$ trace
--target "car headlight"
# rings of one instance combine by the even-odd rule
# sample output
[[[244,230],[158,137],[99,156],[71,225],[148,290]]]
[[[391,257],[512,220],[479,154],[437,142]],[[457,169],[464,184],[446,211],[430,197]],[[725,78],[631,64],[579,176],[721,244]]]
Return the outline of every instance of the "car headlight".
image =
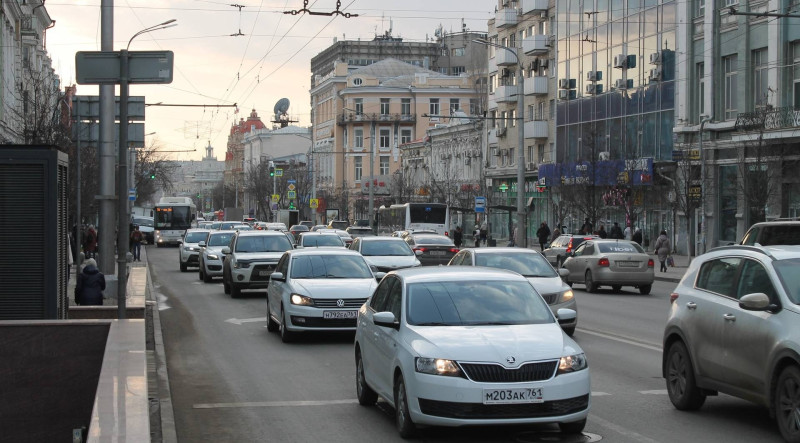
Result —
[[[195,248],[187,246],[188,247],[184,247],[184,250],[187,251],[195,251]]]
[[[454,360],[418,357],[415,360],[415,368],[417,372],[434,375],[461,377],[463,376],[462,372]]]
[[[584,353],[561,357],[558,369],[557,375],[569,373],[578,371],[588,368],[588,363],[586,357]]]
[[[236,269],[243,269],[248,268],[250,267],[250,263],[246,263],[235,261],[233,263],[233,267]]]
[[[560,301],[563,303],[571,300],[574,298],[574,294],[572,290],[571,289],[565,291],[560,294]]]
[[[295,305],[308,306],[314,306],[314,302],[312,298],[298,294],[291,294],[290,299],[291,303]]]
[[[219,256],[215,254],[208,254],[207,257],[207,259],[212,260],[219,260]]]

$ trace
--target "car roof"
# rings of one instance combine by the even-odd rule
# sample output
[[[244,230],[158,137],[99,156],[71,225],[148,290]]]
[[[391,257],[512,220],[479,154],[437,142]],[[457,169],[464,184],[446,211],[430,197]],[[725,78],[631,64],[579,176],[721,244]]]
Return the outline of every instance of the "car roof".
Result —
[[[186,230],[186,233],[203,232],[209,232],[212,230],[200,228],[191,228]]]
[[[213,236],[224,234],[234,234],[238,231],[232,230],[209,230],[210,234]]]
[[[497,268],[466,266],[431,266],[423,267],[405,268],[393,271],[389,274],[396,274],[400,276],[405,280],[407,284],[423,282],[446,282],[457,281],[459,282],[472,279],[487,280],[498,280],[502,281],[515,280],[523,282],[529,282],[526,278],[514,272]]]
[[[282,232],[277,231],[263,230],[242,230],[240,231],[234,231],[240,236],[262,236],[269,235],[278,236],[276,235],[285,236]]]
[[[362,242],[368,241],[366,242],[377,241],[395,241],[399,242],[406,243],[404,239],[399,237],[387,236],[370,236],[366,237],[359,237]]]
[[[531,249],[526,248],[508,247],[493,247],[489,248],[483,247],[475,247],[471,248],[461,248],[461,251],[467,250],[477,254],[496,254],[519,253],[524,253],[539,254],[539,252]]]
[[[351,250],[344,248],[336,247],[338,248],[312,248],[294,249],[286,252],[294,256],[297,255],[345,255],[362,256],[359,252]]]
[[[750,226],[752,227],[773,226],[800,225],[800,220],[778,220],[774,221],[770,221],[756,223]]]
[[[714,257],[728,255],[732,252],[737,253],[749,252],[751,255],[760,254],[766,255],[777,260],[800,258],[800,245],[781,245],[761,246],[739,245],[731,245],[727,246],[723,246],[709,250],[706,254],[703,254],[700,258],[704,257],[707,253]]]

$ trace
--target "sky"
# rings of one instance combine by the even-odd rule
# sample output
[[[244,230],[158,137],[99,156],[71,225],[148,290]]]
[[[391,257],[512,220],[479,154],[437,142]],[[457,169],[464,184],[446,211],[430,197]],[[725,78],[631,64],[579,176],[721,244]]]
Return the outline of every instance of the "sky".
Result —
[[[145,96],[146,104],[195,105],[201,106],[146,106],[145,134],[147,144],[156,143],[175,160],[200,160],[205,154],[205,147],[210,143],[217,159],[223,160],[231,125],[240,118],[246,118],[253,108],[269,126],[275,103],[283,97],[290,99],[289,115],[301,126],[310,126],[310,59],[331,45],[334,40],[369,40],[391,29],[393,35],[408,41],[426,41],[440,24],[446,31],[460,32],[463,22],[468,30],[486,32],[488,19],[494,16],[496,0],[403,0],[341,0],[339,10],[358,17],[328,16],[283,13],[303,9],[303,0],[177,0],[114,0],[114,51],[125,48],[130,38],[143,29],[175,18],[177,26],[138,35],[130,44],[129,51],[164,50],[174,51],[173,83],[161,85],[130,85],[130,96]],[[75,84],[75,54],[79,51],[99,51],[101,47],[101,0],[48,0],[45,6],[56,26],[47,31],[45,45],[63,86]],[[331,13],[337,9],[337,0],[308,0],[307,10]],[[77,84],[77,95],[98,95],[98,86]]]

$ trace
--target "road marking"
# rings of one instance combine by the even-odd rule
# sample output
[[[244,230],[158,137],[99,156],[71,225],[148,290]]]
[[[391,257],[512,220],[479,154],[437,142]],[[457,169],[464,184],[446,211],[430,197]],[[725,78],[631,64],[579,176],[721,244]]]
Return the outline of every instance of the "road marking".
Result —
[[[244,323],[257,322],[265,322],[266,320],[266,315],[265,317],[249,318],[245,319],[241,319],[233,318],[225,320],[225,322],[231,323],[233,324],[240,325]]]
[[[343,404],[358,404],[358,399],[346,399],[344,400],[332,400],[324,401],[320,400],[314,401],[286,401],[264,402],[251,402],[229,403],[208,403],[194,404],[192,409],[237,408],[251,408],[255,407],[259,408],[270,407],[292,407],[315,406],[321,406]]]
[[[602,396],[609,396],[612,394],[605,392],[593,392],[595,391],[591,392],[591,396],[595,397]]]
[[[664,389],[665,390],[655,390],[639,391],[640,394],[649,395],[668,395],[668,391]]]
[[[658,443],[658,441],[642,435],[636,432],[606,420],[599,417],[594,414],[590,414],[589,419],[599,424],[604,427],[634,440],[641,443]]]
[[[659,352],[663,352],[663,348],[660,346],[654,344],[650,344],[633,339],[605,332],[594,331],[581,328],[578,328],[577,331],[591,335],[622,343],[628,344],[647,349]]]

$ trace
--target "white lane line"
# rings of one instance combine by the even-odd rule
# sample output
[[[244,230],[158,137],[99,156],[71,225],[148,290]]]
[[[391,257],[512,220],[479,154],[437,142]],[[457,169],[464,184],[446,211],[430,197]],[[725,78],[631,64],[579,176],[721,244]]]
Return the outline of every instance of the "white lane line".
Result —
[[[321,406],[329,405],[344,404],[358,404],[358,399],[346,399],[344,400],[332,400],[324,401],[320,400],[312,401],[285,401],[263,402],[251,402],[229,403],[208,403],[194,404],[192,409],[237,408],[246,408],[285,407]]]
[[[257,322],[265,322],[266,320],[266,316],[264,317],[249,318],[243,319],[233,318],[225,320],[225,322],[231,323],[233,324],[240,325],[244,323]]]
[[[605,392],[596,392],[595,391],[591,392],[591,394],[592,397],[606,396],[610,396],[612,394]]]
[[[594,414],[589,414],[589,420],[597,423],[604,427],[627,437],[635,441],[642,443],[659,443],[658,441],[645,436],[619,425],[601,418]]]
[[[640,394],[649,395],[668,395],[668,391],[665,389],[663,390],[653,390],[639,391]]]
[[[650,350],[661,352],[663,351],[662,347],[657,345],[644,343],[620,336],[607,333],[584,329],[578,327],[577,331],[591,335],[622,343],[628,344]]]

